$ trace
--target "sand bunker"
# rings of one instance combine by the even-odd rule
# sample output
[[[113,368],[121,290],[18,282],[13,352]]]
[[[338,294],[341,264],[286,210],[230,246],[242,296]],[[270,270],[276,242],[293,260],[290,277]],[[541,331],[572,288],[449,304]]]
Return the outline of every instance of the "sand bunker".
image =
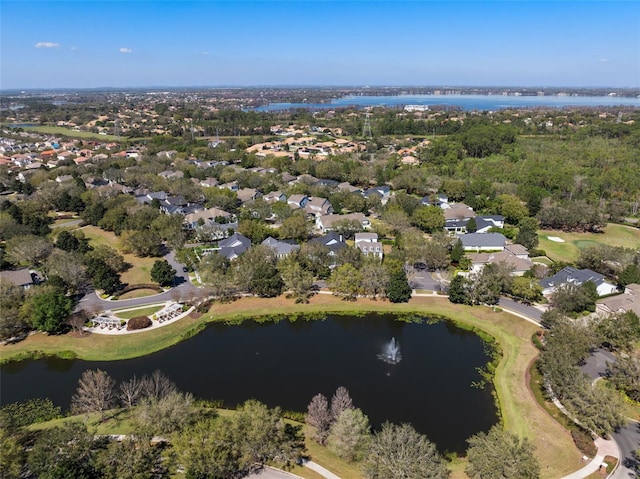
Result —
[[[561,238],[554,236],[548,236],[547,239],[554,242],[563,243],[565,242],[565,240]]]

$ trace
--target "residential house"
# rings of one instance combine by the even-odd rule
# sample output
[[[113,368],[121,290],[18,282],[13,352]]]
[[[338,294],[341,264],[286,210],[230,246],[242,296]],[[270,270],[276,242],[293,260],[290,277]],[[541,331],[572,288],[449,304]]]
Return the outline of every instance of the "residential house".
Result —
[[[377,233],[368,233],[355,233],[354,242],[355,240],[355,247],[359,249],[362,253],[368,256],[373,256],[382,259],[383,257],[383,247],[382,243],[378,241],[378,237]]]
[[[277,240],[272,237],[268,237],[261,243],[264,245],[269,247],[273,249],[276,256],[279,259],[283,258],[294,252],[300,249],[300,245],[293,242],[290,242]]]
[[[237,191],[237,196],[239,200],[243,203],[255,200],[262,195],[257,189],[251,188],[244,188]]]
[[[596,312],[603,314],[626,313],[631,311],[640,317],[640,284],[633,283],[626,286],[624,291],[622,294],[602,299],[596,302]]]
[[[375,196],[379,197],[381,202],[383,205],[387,203],[391,196],[391,190],[389,186],[383,185],[382,186],[378,186],[367,189],[362,192],[363,196],[367,198],[371,198]]]
[[[264,195],[263,194],[263,199],[266,203],[271,204],[273,204],[279,202],[283,202],[287,201],[287,198],[285,194],[278,190],[276,191],[270,192]]]
[[[209,177],[199,182],[199,185],[206,188],[215,187],[219,186],[219,181],[215,178]]]
[[[476,233],[487,233],[492,227],[504,228],[504,217],[500,215],[488,215],[486,216],[476,216],[474,217],[476,224]],[[467,232],[467,225],[471,218],[463,218],[457,219],[449,219],[445,220],[445,230],[451,234],[463,234]]]
[[[231,214],[223,210],[214,207],[197,212],[191,213],[186,215],[184,221],[185,226],[190,229],[194,229],[200,224],[205,224],[209,223],[216,222],[216,218],[222,218],[229,219],[233,216]]]
[[[506,243],[506,237],[499,233],[467,233],[459,236],[465,251],[473,251],[477,252],[486,251],[501,251],[505,249]]]
[[[358,187],[354,186],[347,182],[343,182],[338,184],[337,188],[341,191],[345,191],[345,192],[362,194],[362,189]]]
[[[515,244],[505,245],[505,249],[502,251],[487,253],[471,253],[466,256],[472,261],[471,272],[478,273],[488,264],[496,264],[503,263],[513,268],[512,276],[521,276],[532,268],[533,263],[530,259],[526,250],[523,246]],[[527,255],[522,253],[523,248]]]
[[[549,295],[556,291],[559,287],[569,284],[581,285],[589,281],[595,284],[598,295],[602,296],[615,293],[617,290],[617,286],[607,281],[603,275],[588,269],[579,270],[575,268],[567,266],[551,277],[541,279],[540,283],[543,288],[543,295]]]
[[[234,234],[219,242],[219,254],[230,260],[236,259],[241,254],[251,247],[251,241],[243,235],[235,232]]]
[[[184,177],[184,173],[181,171],[176,171],[166,170],[159,173],[158,172],[158,176],[159,176],[166,179],[180,179]]]
[[[310,240],[309,243],[318,244],[328,248],[330,256],[335,256],[339,250],[346,247],[347,245],[342,235],[334,231],[331,231],[321,237],[317,237]]]
[[[32,286],[37,284],[43,280],[37,273],[26,268],[22,268],[22,269],[6,271],[0,271],[0,280],[5,281],[19,287],[26,289],[28,289]]]
[[[319,197],[311,197],[304,207],[305,212],[311,215],[319,216],[333,214],[333,208],[331,204],[327,199]]]
[[[463,203],[458,203],[450,205],[449,204],[449,208],[443,208],[444,210],[445,220],[462,219],[468,219],[476,216],[476,214],[471,207]]]
[[[294,209],[299,209],[304,208],[309,201],[309,198],[305,195],[299,194],[295,194],[290,196],[287,200],[287,204]]]
[[[223,184],[219,185],[218,188],[223,189],[229,189],[229,190],[237,192],[239,188],[237,181],[233,181]]]
[[[368,218],[362,213],[359,212],[342,215],[333,214],[316,217],[316,226],[323,234],[333,230],[336,223],[339,223],[343,221],[356,221],[360,223],[363,229],[370,229],[371,224]]]

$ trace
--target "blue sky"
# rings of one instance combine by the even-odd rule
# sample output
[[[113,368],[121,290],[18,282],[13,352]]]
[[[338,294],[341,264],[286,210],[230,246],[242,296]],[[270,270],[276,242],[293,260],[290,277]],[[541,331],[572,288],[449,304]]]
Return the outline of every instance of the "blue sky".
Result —
[[[276,2],[216,1],[23,1],[0,0],[0,89],[162,86],[346,85],[410,85],[585,86],[640,87],[640,2],[634,1],[466,1],[377,1],[359,2],[337,1],[282,1]]]

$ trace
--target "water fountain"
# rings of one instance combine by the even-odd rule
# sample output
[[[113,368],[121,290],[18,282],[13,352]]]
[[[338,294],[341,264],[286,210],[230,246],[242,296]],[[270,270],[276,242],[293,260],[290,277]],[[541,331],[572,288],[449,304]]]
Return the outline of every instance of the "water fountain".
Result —
[[[402,357],[399,346],[399,342],[396,342],[395,338],[392,338],[390,342],[386,343],[383,348],[382,353],[377,356],[377,358],[387,363],[392,364],[397,364],[401,361]]]

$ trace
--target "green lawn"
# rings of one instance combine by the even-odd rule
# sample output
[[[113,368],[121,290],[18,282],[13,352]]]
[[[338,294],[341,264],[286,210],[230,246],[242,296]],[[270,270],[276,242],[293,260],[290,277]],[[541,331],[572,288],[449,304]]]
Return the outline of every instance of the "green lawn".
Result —
[[[574,262],[578,258],[580,250],[586,247],[600,244],[614,246],[637,249],[640,244],[640,229],[628,226],[616,224],[608,224],[602,233],[570,233],[554,230],[542,230],[538,232],[539,242],[538,248],[546,251],[548,257],[554,261],[559,261]],[[556,242],[548,239],[549,236],[561,238],[565,242]]]
[[[122,311],[123,312],[114,311],[115,316],[122,319],[130,319],[134,317],[141,316],[150,316],[157,312],[161,310],[165,306],[154,306],[150,307],[132,310]]]
[[[73,138],[88,138],[107,141],[117,141],[123,138],[112,135],[101,135],[92,132],[76,131],[68,128],[55,126],[48,126],[32,126],[22,127],[26,131],[32,131],[40,133],[55,135],[65,136]]]
[[[126,284],[132,285],[150,283],[154,283],[151,279],[150,272],[154,263],[158,258],[145,257],[145,258],[126,253],[122,253],[119,249],[119,239],[114,233],[103,230],[95,226],[87,226],[80,229],[89,240],[91,245],[105,245],[117,249],[124,256],[125,262],[133,266],[121,274],[121,281]]]

